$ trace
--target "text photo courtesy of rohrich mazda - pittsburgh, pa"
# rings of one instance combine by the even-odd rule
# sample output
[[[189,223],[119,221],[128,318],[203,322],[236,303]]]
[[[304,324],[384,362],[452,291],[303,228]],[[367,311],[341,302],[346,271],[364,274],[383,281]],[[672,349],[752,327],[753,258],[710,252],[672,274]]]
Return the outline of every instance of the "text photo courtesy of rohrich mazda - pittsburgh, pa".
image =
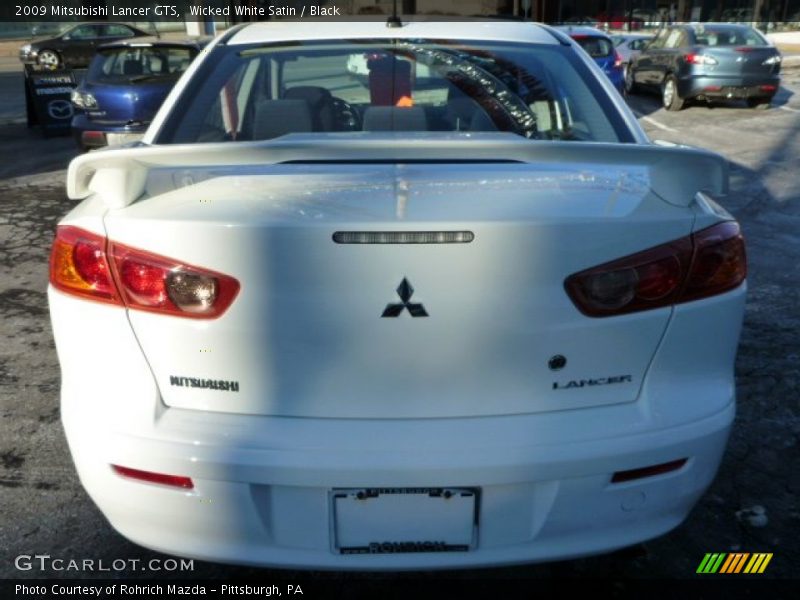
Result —
[[[266,3],[190,2],[164,17],[142,1],[76,5],[58,18],[0,19],[0,228],[5,255],[0,300],[4,336],[0,480],[6,503],[0,536],[9,597],[78,593],[51,587],[81,577],[110,599],[140,594],[301,595],[387,589],[439,577],[440,594],[475,595],[468,577],[505,578],[504,593],[514,598],[520,579],[682,581],[680,593],[741,575],[745,586],[792,577],[800,552],[795,530],[798,356],[797,266],[800,262],[798,158],[800,151],[800,28],[774,15],[722,19],[724,7],[504,2],[357,2],[287,3],[286,14],[269,14]],[[148,18],[122,19],[123,9],[149,10]]]

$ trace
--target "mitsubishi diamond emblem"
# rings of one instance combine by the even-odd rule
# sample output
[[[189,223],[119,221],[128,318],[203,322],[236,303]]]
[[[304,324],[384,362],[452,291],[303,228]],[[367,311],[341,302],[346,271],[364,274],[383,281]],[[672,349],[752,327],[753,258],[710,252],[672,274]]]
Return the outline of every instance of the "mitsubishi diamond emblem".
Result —
[[[405,277],[398,287],[396,291],[401,300],[401,303],[391,303],[387,305],[381,316],[384,318],[389,317],[393,318],[401,315],[406,307],[412,317],[429,317],[427,311],[421,303],[415,303],[409,302],[414,293],[414,289]]]

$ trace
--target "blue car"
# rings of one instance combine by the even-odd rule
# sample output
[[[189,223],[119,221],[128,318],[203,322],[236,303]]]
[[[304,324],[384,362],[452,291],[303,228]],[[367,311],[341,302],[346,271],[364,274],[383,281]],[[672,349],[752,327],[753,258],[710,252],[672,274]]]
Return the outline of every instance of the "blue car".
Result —
[[[624,75],[622,58],[614,48],[614,43],[608,35],[594,27],[574,26],[556,27],[565,33],[578,43],[604,72],[621,94],[624,90]]]
[[[134,40],[119,41],[101,46],[91,62],[83,80],[73,92],[71,100],[76,110],[71,124],[73,135],[82,150],[128,142],[139,138],[146,130],[155,114],[173,86],[208,40],[170,40],[138,38]]]

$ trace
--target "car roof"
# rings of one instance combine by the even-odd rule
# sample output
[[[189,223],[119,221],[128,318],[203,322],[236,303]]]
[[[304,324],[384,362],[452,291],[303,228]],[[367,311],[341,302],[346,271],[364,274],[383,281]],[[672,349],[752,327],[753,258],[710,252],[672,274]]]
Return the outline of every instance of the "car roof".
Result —
[[[701,30],[706,28],[719,29],[727,29],[731,30],[735,29],[744,30],[750,30],[754,29],[750,25],[738,23],[716,22],[692,22],[690,23],[686,23],[681,25],[682,28],[693,30]]]
[[[143,29],[137,25],[132,25],[129,23],[118,21],[81,21],[70,24],[69,28],[73,29],[76,27],[87,25],[123,25],[132,29],[141,30]]]
[[[226,40],[226,45],[237,45],[291,41],[316,40],[366,39],[440,39],[501,41],[557,45],[561,41],[545,26],[528,22],[493,20],[462,20],[456,21],[434,20],[402,20],[402,27],[388,27],[386,21],[373,19],[359,21],[319,20],[256,22],[243,27]]]
[[[99,49],[109,49],[127,47],[184,47],[200,49],[210,42],[212,38],[208,37],[199,38],[165,39],[152,36],[129,38],[99,45]]]
[[[576,35],[585,36],[595,36],[599,37],[610,38],[610,35],[599,29],[588,26],[573,26],[568,25],[564,26],[557,26],[556,29],[565,33],[570,36]]]
[[[40,41],[51,40],[61,36],[81,26],[88,25],[122,25],[139,32],[146,31],[140,27],[132,25],[128,23],[116,21],[81,21],[81,22],[54,24],[59,26],[51,30],[48,30],[36,35],[33,41],[37,42]],[[52,23],[40,23],[39,25],[49,25]]]

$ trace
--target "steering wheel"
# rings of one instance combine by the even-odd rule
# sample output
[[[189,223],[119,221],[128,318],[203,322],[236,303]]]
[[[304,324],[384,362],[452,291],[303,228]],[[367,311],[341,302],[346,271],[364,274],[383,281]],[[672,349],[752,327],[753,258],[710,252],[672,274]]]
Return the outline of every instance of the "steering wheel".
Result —
[[[332,97],[333,107],[336,119],[336,124],[339,131],[361,131],[362,127],[362,119],[358,110],[349,103],[338,97]]]

